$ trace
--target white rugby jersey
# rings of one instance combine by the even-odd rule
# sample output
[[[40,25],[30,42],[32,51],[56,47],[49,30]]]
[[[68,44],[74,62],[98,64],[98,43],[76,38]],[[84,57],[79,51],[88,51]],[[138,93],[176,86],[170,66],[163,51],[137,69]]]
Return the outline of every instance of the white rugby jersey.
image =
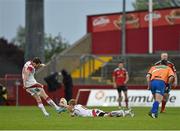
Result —
[[[73,113],[72,114],[76,116],[86,117],[90,116],[88,117],[93,117],[92,110],[93,109],[88,109],[81,105],[82,104],[78,104],[74,106]]]
[[[30,87],[33,85],[35,85],[37,82],[34,77],[35,71],[35,70],[34,66],[33,66],[31,61],[29,61],[25,63],[22,71],[22,77],[24,85],[25,88]],[[25,82],[24,77],[25,73],[28,69],[30,72],[30,73],[27,80]]]

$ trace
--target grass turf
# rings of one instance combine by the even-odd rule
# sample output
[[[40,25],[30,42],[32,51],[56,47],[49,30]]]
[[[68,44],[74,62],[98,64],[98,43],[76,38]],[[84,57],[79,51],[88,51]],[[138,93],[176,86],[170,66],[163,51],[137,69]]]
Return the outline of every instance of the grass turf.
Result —
[[[48,117],[43,116],[42,112],[36,107],[35,106],[19,107],[13,107],[7,106],[9,107],[0,107],[0,129],[6,130],[10,130],[14,129],[18,130],[22,129],[27,130],[40,130],[38,129],[45,130],[71,130],[69,129],[78,130],[129,130],[133,129],[140,130],[161,130],[173,130],[180,129],[180,123],[179,125],[180,119],[180,112],[179,108],[169,108],[167,109],[167,113],[160,114],[158,119],[154,119],[150,118],[147,114],[149,110],[149,108],[141,107],[137,107],[133,108],[135,115],[136,116],[132,118],[130,117],[121,118],[123,117],[102,117],[90,118],[74,117],[70,117],[68,113],[66,112],[59,115],[52,108],[48,107],[46,107],[48,111],[51,115]],[[100,107],[100,109],[102,109],[106,111],[117,110],[117,108],[115,107]]]

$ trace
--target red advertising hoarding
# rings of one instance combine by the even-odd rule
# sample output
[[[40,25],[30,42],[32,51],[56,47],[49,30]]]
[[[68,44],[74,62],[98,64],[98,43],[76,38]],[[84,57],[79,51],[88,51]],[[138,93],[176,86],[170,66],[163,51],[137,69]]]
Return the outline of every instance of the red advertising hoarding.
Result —
[[[105,14],[107,15],[89,16],[88,19],[89,23],[89,28],[91,28],[92,29],[87,29],[91,32],[97,32],[108,31],[112,31],[121,29],[122,19],[122,14],[109,14],[111,15]],[[153,26],[160,26],[173,25],[180,24],[180,9],[168,9],[164,10],[155,10],[153,13]],[[129,29],[145,28],[148,27],[149,16],[148,12],[134,12],[132,13],[127,13],[126,16],[126,28]]]

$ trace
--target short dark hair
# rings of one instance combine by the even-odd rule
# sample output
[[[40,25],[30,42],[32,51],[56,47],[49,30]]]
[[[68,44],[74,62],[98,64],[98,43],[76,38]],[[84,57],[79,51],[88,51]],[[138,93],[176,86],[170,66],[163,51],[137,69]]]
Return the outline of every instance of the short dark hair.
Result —
[[[62,69],[61,72],[63,76],[67,76],[68,74],[68,72],[64,69]]]
[[[167,65],[167,63],[168,65],[167,60],[163,60],[165,59],[161,60],[161,65]]]
[[[118,62],[124,64],[124,61],[122,60]]]
[[[42,63],[39,57],[34,57],[32,61],[33,63],[40,64]]]

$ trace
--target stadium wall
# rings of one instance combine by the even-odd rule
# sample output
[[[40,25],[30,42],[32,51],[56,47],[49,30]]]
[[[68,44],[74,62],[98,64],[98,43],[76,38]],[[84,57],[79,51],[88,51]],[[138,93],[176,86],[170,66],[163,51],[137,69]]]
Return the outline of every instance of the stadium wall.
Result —
[[[179,40],[180,34],[180,25],[175,25],[173,26],[166,26],[154,27],[153,31],[154,35],[153,33],[154,40],[153,41],[154,44],[153,51],[156,52],[164,50],[162,51],[180,51],[180,38]],[[121,53],[121,32],[119,31],[109,31],[105,32],[96,32],[92,33],[92,53],[97,55],[104,54],[117,54]],[[142,28],[138,29],[130,29],[126,31],[126,52],[130,54],[137,53],[143,54],[144,53],[148,53],[148,28]]]
[[[106,54],[120,54],[121,52],[121,39],[122,13],[113,13],[109,14],[105,14],[93,15],[87,17],[87,32],[92,34],[92,53],[95,54],[99,55]],[[179,8],[169,8],[165,9],[153,10],[153,50],[154,52],[165,51],[180,51],[180,20],[179,16],[180,10]],[[138,11],[134,12],[127,12],[126,17],[126,53],[131,54],[141,54],[148,53],[148,21],[149,15],[147,11]]]

